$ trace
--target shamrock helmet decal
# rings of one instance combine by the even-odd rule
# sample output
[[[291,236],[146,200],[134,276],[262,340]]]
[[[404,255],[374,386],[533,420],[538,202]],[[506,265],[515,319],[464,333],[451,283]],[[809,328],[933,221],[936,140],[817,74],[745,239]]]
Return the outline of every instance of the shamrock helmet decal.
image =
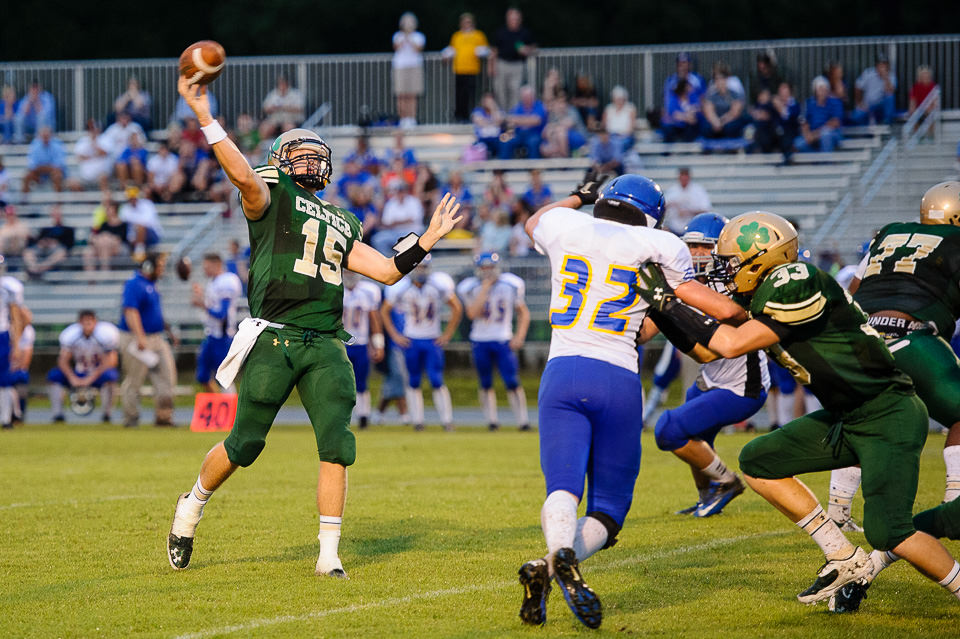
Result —
[[[730,291],[746,294],[754,292],[766,274],[779,265],[796,261],[798,257],[798,237],[796,229],[785,219],[775,214],[763,211],[753,211],[733,218],[726,224],[721,232],[714,250],[714,266],[712,278],[726,284]]]

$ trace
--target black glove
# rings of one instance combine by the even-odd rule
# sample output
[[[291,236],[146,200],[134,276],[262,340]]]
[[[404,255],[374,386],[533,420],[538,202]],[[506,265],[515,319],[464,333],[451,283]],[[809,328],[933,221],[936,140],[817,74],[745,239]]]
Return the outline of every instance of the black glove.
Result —
[[[609,174],[597,174],[594,169],[589,169],[585,175],[583,180],[570,195],[576,195],[581,201],[582,205],[591,205],[597,202],[600,189],[609,176]]]
[[[647,262],[638,269],[638,282],[636,286],[636,293],[653,309],[662,313],[676,300],[676,293],[669,284],[659,264],[651,262]]]
[[[684,352],[688,352],[693,347],[691,341],[707,346],[720,325],[713,317],[706,315],[683,303],[669,284],[659,264],[648,262],[638,268],[638,282],[634,287],[636,292],[650,307],[650,316],[668,339]]]

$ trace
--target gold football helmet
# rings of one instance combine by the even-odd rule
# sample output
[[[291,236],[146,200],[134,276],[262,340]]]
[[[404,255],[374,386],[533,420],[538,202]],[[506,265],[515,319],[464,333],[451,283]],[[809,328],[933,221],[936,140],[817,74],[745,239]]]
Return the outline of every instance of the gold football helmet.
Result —
[[[718,238],[714,252],[715,267],[712,278],[724,282],[730,291],[748,294],[756,290],[764,276],[775,267],[798,260],[798,234],[793,225],[780,216],[764,211],[752,211],[733,218],[724,226]]]
[[[960,227],[960,181],[945,181],[930,188],[926,191],[921,201],[921,223],[933,225],[938,224],[948,224]]]

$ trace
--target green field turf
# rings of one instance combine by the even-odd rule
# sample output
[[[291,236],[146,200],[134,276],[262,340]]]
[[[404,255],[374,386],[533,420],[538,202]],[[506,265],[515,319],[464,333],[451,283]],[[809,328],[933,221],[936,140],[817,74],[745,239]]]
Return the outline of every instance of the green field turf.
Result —
[[[543,494],[535,434],[463,428],[455,433],[376,427],[358,435],[359,461],[352,469],[341,553],[350,581],[314,578],[317,522],[314,504],[316,462],[312,432],[307,427],[276,427],[256,465],[239,472],[212,499],[200,525],[191,568],[175,573],[167,563],[164,546],[177,494],[190,488],[203,455],[218,435],[147,429],[29,426],[0,434],[0,516],[4,535],[0,551],[0,637],[543,637],[587,635],[554,589],[545,628],[523,627],[517,616],[520,594],[515,572],[521,563],[544,552],[538,516]],[[648,433],[634,504],[617,546],[586,561],[582,572],[604,602],[604,622],[596,636],[717,637],[956,637],[960,626],[958,602],[901,561],[878,578],[859,614],[842,616],[799,604],[794,595],[811,583],[823,557],[811,540],[750,491],[733,502],[721,516],[701,520],[669,514],[693,501],[694,493],[687,468],[670,455],[658,451]],[[943,490],[942,435],[932,435],[924,454],[918,505],[929,506],[940,500]],[[731,463],[749,435],[724,435],[718,439],[719,452]],[[806,478],[825,504],[827,475]],[[954,554],[960,554],[960,543],[947,542]],[[858,496],[853,512],[859,517],[862,505]]]

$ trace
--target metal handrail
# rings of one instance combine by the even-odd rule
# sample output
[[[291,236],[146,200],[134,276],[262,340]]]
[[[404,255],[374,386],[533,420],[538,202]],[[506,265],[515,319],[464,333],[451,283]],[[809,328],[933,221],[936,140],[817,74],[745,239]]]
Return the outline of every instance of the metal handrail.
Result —
[[[201,219],[191,230],[191,231],[178,242],[171,251],[171,255],[177,258],[187,255],[208,233],[209,229],[220,219],[227,208],[226,204],[220,203],[215,203],[204,215]]]
[[[941,113],[940,96],[941,92],[939,86],[935,86],[907,120],[903,127],[902,134],[905,149],[909,150],[918,144],[920,139],[939,121]],[[937,106],[928,112],[930,108],[935,102]]]

